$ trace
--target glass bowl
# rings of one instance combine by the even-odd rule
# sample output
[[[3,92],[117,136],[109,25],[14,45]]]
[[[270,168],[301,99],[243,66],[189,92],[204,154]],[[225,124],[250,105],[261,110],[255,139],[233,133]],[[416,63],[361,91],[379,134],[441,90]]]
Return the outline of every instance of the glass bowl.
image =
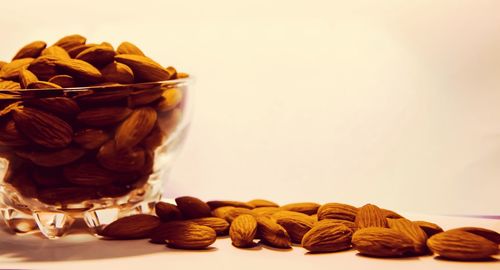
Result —
[[[150,213],[163,194],[163,183],[171,167],[174,158],[186,136],[189,123],[190,106],[188,102],[190,78],[147,83],[55,89],[15,90],[0,90],[0,212],[7,226],[15,233],[29,233],[38,229],[48,238],[57,238],[66,233],[76,219],[83,219],[92,233],[97,234],[102,227],[121,217],[139,213]]]

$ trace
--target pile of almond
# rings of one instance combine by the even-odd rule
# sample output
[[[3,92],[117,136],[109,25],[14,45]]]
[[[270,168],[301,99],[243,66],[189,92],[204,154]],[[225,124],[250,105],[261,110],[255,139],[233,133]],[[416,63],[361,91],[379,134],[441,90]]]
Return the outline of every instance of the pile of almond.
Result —
[[[325,253],[354,249],[364,256],[387,258],[394,257],[421,256],[435,254],[444,259],[464,261],[479,260],[489,260],[499,252],[500,234],[489,229],[474,227],[464,227],[445,231],[438,225],[424,221],[411,221],[392,211],[368,203],[360,208],[340,203],[329,203],[322,205],[310,202],[288,204],[280,206],[272,201],[258,199],[247,202],[231,201],[211,201],[205,202],[195,197],[185,196],[174,199],[177,205],[164,202],[156,203],[156,215],[142,214],[124,217],[113,222],[101,229],[98,233],[107,239],[132,239],[149,238],[151,243],[166,244],[171,248],[190,249],[204,249],[213,244],[219,236],[229,235],[234,246],[240,248],[251,248],[261,244],[287,249],[295,245],[301,246],[311,253]]]
[[[9,63],[0,61],[0,157],[9,161],[8,171],[3,181],[10,184],[25,197],[38,199],[44,203],[62,205],[106,197],[118,197],[144,185],[153,170],[155,151],[161,147],[182,118],[186,88],[180,79],[188,76],[184,73],[179,73],[172,67],[164,67],[145,55],[139,48],[129,42],[123,42],[116,49],[108,42],[97,44],[87,43],[85,37],[78,35],[69,35],[48,46],[44,41],[35,41],[21,48]]]

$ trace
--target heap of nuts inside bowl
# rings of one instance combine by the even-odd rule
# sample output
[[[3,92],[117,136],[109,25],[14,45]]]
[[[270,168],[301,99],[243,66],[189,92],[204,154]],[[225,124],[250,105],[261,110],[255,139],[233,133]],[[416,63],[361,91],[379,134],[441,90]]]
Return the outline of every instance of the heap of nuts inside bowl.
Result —
[[[217,200],[206,202],[192,196],[183,196],[175,199],[176,204],[158,202],[155,207],[156,215],[141,214],[124,217],[109,224],[98,233],[108,239],[132,239],[149,238],[151,243],[165,244],[172,248],[187,249],[205,249],[216,241],[217,237],[229,235],[233,245],[239,248],[252,248],[261,244],[280,249],[288,249],[295,245],[301,246],[310,253],[329,253],[353,249],[365,256],[385,258],[416,256],[425,256],[435,254],[444,259],[464,261],[479,260],[495,260],[491,257],[499,253],[500,234],[492,230],[476,227],[462,227],[444,231],[439,225],[425,221],[411,221],[393,211],[370,204],[359,207],[341,203],[327,203],[322,205],[311,202],[292,203],[280,206],[269,200],[257,199],[246,202]]]
[[[10,62],[0,62],[0,156],[9,161],[9,169],[3,180],[17,189],[24,197],[37,199],[47,204],[65,204],[106,197],[117,197],[143,185],[152,172],[155,152],[175,128],[182,116],[185,97],[184,90],[175,80],[189,77],[184,73],[177,72],[172,66],[164,67],[145,55],[138,47],[129,42],[123,42],[116,49],[108,42],[97,44],[87,43],[86,38],[80,35],[69,35],[48,46],[44,41],[35,41],[24,46],[18,51]]]

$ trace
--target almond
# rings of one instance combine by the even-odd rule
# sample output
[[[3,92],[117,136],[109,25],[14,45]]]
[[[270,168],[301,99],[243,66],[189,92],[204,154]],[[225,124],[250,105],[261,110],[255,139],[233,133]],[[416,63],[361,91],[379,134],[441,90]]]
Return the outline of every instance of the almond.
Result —
[[[98,129],[85,129],[75,133],[74,136],[73,140],[83,148],[89,150],[96,149],[100,147],[106,142],[110,139],[110,135],[106,132],[102,130]]]
[[[85,82],[93,83],[94,82],[98,82],[102,80],[102,75],[99,70],[90,64],[84,61],[77,59],[57,59],[55,62],[56,67],[64,73],[66,73],[72,76]]]
[[[274,218],[278,224],[282,226],[286,230],[290,237],[293,243],[301,243],[304,235],[314,226],[315,221],[309,216],[305,214],[296,212],[288,211],[281,211],[272,215],[272,218]]]
[[[157,238],[154,240],[158,242],[158,238],[163,238],[169,247],[183,249],[202,249],[206,248],[215,242],[217,234],[212,228],[195,224],[191,222],[186,222],[174,221],[165,223],[160,226],[152,233],[152,237]]]
[[[61,150],[51,152],[29,151],[16,151],[16,154],[21,157],[30,160],[37,165],[45,167],[54,167],[63,165],[68,164],[77,160],[82,157],[85,153],[85,151],[79,148],[75,147],[68,147]]]
[[[46,43],[42,41],[35,41],[26,45],[19,50],[13,58],[12,60],[24,58],[34,58],[38,57],[41,53],[44,48],[45,50],[46,44]]]
[[[104,45],[96,45],[98,46],[93,46],[84,50],[78,54],[75,58],[76,59],[82,60],[89,63],[94,66],[101,67],[113,62],[115,54],[116,54],[112,47]]]
[[[129,42],[125,41],[126,42],[123,42],[118,46],[117,51],[118,54],[132,54],[136,55],[145,56],[143,52],[135,45]]]
[[[255,237],[257,230],[257,222],[255,218],[251,215],[243,214],[234,219],[234,220],[231,224],[230,228],[229,233],[233,246],[244,248],[245,247],[251,247],[256,244],[252,241]]]
[[[34,107],[61,117],[64,118],[71,118],[77,115],[80,109],[77,103],[72,99],[65,97],[50,97],[48,98],[39,98],[27,100],[25,101],[25,105],[32,107]]]
[[[355,223],[358,229],[372,227],[388,227],[386,218],[385,218],[384,214],[380,208],[375,205],[367,204],[359,209],[355,219]]]
[[[318,209],[320,206],[319,204],[311,202],[305,202],[301,203],[295,203],[287,204],[280,207],[282,208],[280,209],[289,211],[300,212],[309,215],[316,214]]]
[[[71,88],[77,86],[73,77],[68,75],[57,75],[52,77],[48,80],[48,82],[56,84],[64,88]]]
[[[413,241],[414,247],[414,254],[420,255],[427,253],[427,245],[426,247],[427,236],[423,230],[417,225],[408,219],[402,218],[394,219],[390,218],[386,220],[388,221],[389,228],[393,229],[402,233]]]
[[[53,56],[40,56],[31,62],[27,68],[30,71],[36,75],[39,80],[47,80],[56,75],[57,75],[56,64],[56,62],[58,58]]]
[[[153,128],[155,124],[157,119],[157,115],[156,111],[151,108],[147,107],[143,107],[134,110],[128,118],[120,124],[115,133],[115,138],[116,148],[118,151],[135,146],[147,136]]]
[[[333,252],[348,249],[351,247],[351,240],[353,232],[345,225],[330,223],[324,223],[315,226],[304,235],[301,243],[303,247],[309,251],[314,253],[329,252]]]
[[[229,226],[230,226],[228,222],[224,219],[215,217],[203,217],[201,218],[192,219],[188,220],[198,225],[201,225],[209,227],[215,230],[216,234],[219,235],[226,235],[228,234]]]
[[[141,81],[146,82],[162,81],[170,79],[170,73],[166,70],[160,65],[154,61],[147,57],[138,55],[130,54],[119,54],[115,56],[115,60],[128,66],[132,69],[136,78]]]
[[[147,238],[154,229],[160,225],[160,221],[158,217],[150,215],[144,214],[139,214],[121,218],[111,223],[104,228],[99,234],[103,236],[115,239],[136,239]]]
[[[426,234],[428,238],[438,233],[443,232],[443,229],[439,226],[437,224],[425,221],[413,221],[413,223],[414,223],[420,227]]]
[[[44,49],[41,53],[42,56],[53,56],[59,58],[71,59],[70,58],[70,57],[66,50],[65,51],[62,47],[55,45],[54,45]]]
[[[141,171],[144,167],[146,163],[146,155],[145,150],[139,147],[135,147],[125,150],[121,151],[117,151],[114,141],[115,140],[111,140],[101,146],[98,152],[97,157],[98,162],[99,160],[100,165],[107,169],[118,172],[137,172]]]
[[[175,220],[179,220],[183,219],[183,217],[180,211],[176,205],[160,201],[160,202],[156,203],[155,208],[155,212],[158,217],[163,221],[161,222],[166,222]]]
[[[358,229],[357,228],[354,222],[346,220],[338,219],[322,219],[324,220],[317,221],[314,226],[318,226],[322,224],[335,224],[339,225],[339,224],[347,226],[350,230],[354,232]]]
[[[475,234],[460,230],[452,230],[450,231],[442,232],[435,235],[428,239],[427,244],[432,251],[444,258],[454,260],[474,260],[487,259],[497,254],[499,250],[497,244],[485,238]]]
[[[0,130],[0,146],[23,146],[29,144],[29,142],[27,138],[19,132],[14,121],[13,120],[9,120],[4,124]]]
[[[257,233],[263,242],[273,247],[280,248],[291,248],[291,240],[289,235],[286,230],[273,219],[269,217],[263,216],[257,216],[256,218],[258,225]]]
[[[82,123],[89,126],[98,127],[105,127],[120,122],[129,116],[133,111],[126,107],[100,107],[98,108],[94,108],[90,109],[80,112],[77,116],[77,120]]]
[[[318,220],[329,219],[338,219],[343,220],[354,221],[358,212],[358,208],[347,204],[337,203],[328,203],[323,205],[319,208],[317,213],[318,215]]]
[[[160,112],[165,112],[173,110],[173,109],[179,105],[183,98],[183,94],[181,90],[177,88],[167,88],[163,93],[161,98],[156,107],[156,109]]]
[[[72,35],[69,35],[64,37],[57,41],[54,45],[59,46],[66,50],[67,51],[77,46],[85,44],[86,40],[86,38],[80,35],[76,34]]]
[[[255,208],[262,207],[278,207],[280,206],[276,203],[268,200],[262,199],[254,199],[252,200],[247,202],[247,203]]]
[[[224,200],[214,200],[212,201],[208,201],[207,204],[211,207],[209,208],[214,209],[225,206],[231,206],[245,208],[251,209],[254,207],[244,202]]]
[[[371,227],[359,229],[353,234],[352,243],[354,248],[363,255],[377,257],[399,257],[406,256],[412,253],[414,248],[413,241],[408,237],[402,233],[393,229],[378,227]]]
[[[271,216],[275,213],[282,211],[284,211],[277,207],[258,207],[253,209],[252,208],[251,213],[254,215],[256,215]]]
[[[185,217],[189,219],[204,217],[208,217],[211,216],[211,212],[210,207],[206,203],[199,199],[194,197],[188,196],[182,196],[184,197],[179,197],[175,199],[177,206],[183,215]]]
[[[3,90],[14,90],[21,89],[21,87],[19,83],[12,81],[8,81],[9,80],[5,81],[0,81],[0,89]]]
[[[51,148],[59,148],[67,146],[72,140],[72,134],[73,132],[71,126],[59,118],[55,116],[36,109],[25,107],[18,107],[13,112],[13,118],[18,129],[31,140],[39,145]]]
[[[63,171],[64,178],[70,183],[81,186],[102,186],[110,184],[116,179],[116,174],[101,167],[94,163],[84,162],[85,163],[75,164],[64,168]]]
[[[243,214],[248,214],[252,215],[252,213],[250,209],[238,207],[226,206],[225,207],[221,207],[214,210],[212,214],[214,215],[218,215],[222,211],[219,209],[224,209],[222,212],[219,217],[223,218],[229,222],[229,223],[233,222],[234,219]]]
[[[105,82],[114,82],[124,84],[129,84],[134,82],[134,75],[132,69],[131,69],[126,65],[121,63],[115,62],[111,62],[102,69],[101,72]]]
[[[74,98],[77,103],[82,105],[94,107],[97,106],[113,106],[117,104],[122,105],[126,105],[127,98],[128,98],[132,90],[125,89],[122,87],[117,87],[107,86],[106,89],[92,90],[86,91],[76,95]],[[131,109],[129,112],[131,113]]]
[[[500,244],[500,234],[497,232],[489,229],[477,227],[462,227],[453,229],[454,230],[456,230],[464,231],[483,237],[497,244]]]
[[[4,65],[2,67],[0,70],[0,79],[9,80],[17,80],[19,76],[20,71],[28,67],[30,64],[35,59],[31,58],[23,58],[21,59],[16,59],[11,62]]]
[[[163,94],[164,90],[158,87],[148,87],[148,89],[140,90],[136,90],[131,93],[129,103],[131,107],[136,107],[149,104],[161,98]]]
[[[22,69],[19,73],[19,78],[20,84],[22,88],[27,88],[27,87],[30,83],[38,81],[38,79],[35,74],[34,74],[30,71],[26,69]]]
[[[71,58],[75,58],[78,54],[85,50],[94,46],[99,46],[96,44],[83,44],[72,47],[71,49],[67,50]]]

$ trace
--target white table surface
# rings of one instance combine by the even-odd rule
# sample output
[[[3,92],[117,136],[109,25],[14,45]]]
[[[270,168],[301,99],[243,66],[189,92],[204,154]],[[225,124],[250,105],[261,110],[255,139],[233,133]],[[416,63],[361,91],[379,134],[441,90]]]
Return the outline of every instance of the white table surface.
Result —
[[[288,250],[277,250],[263,246],[249,250],[233,248],[228,237],[220,238],[210,249],[199,251],[190,251],[170,249],[163,245],[154,245],[145,240],[121,241],[111,241],[99,240],[81,232],[77,232],[57,240],[47,240],[35,235],[17,236],[9,234],[3,230],[0,233],[0,269],[133,269],[258,269],[331,269],[381,269],[385,270],[398,269],[479,269],[483,270],[492,269],[500,270],[500,255],[496,256],[495,260],[487,262],[457,262],[438,260],[431,256],[423,257],[395,259],[377,259],[359,256],[355,251],[349,251],[327,254],[306,254],[305,250],[299,247]],[[407,217],[414,220],[425,220],[437,223],[446,229],[464,226],[480,226],[500,231],[500,220],[490,219],[408,214]]]

